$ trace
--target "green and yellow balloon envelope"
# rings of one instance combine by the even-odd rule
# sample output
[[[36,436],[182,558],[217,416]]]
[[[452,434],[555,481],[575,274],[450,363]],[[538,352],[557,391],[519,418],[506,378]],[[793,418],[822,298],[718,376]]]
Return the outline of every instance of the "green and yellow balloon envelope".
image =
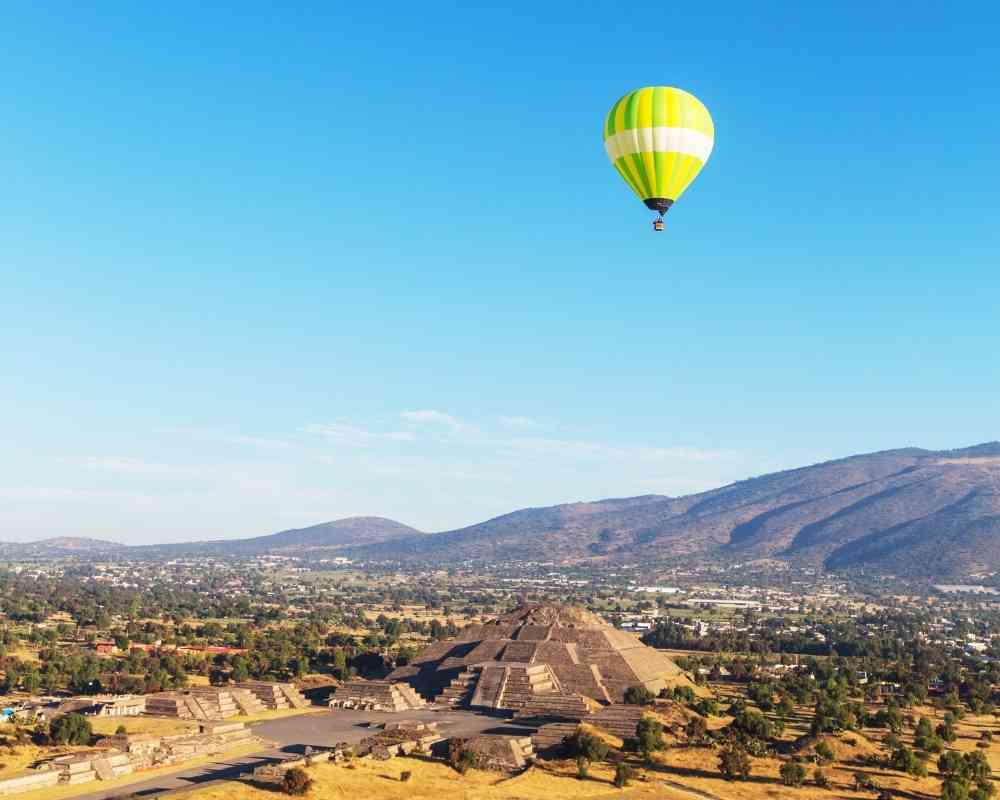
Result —
[[[630,92],[617,101],[607,115],[604,126],[604,144],[608,155],[617,171],[646,206],[662,215],[677,200],[698,174],[708,159],[714,145],[714,125],[708,110],[694,95],[677,88],[656,86],[643,88]],[[662,220],[657,218],[657,229],[662,228]]]

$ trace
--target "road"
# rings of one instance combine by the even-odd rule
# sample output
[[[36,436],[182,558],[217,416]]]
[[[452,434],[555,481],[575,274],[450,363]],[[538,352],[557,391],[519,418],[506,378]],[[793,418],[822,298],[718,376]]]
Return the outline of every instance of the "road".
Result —
[[[291,716],[262,722],[252,725],[254,733],[270,745],[252,754],[232,759],[221,759],[195,768],[183,768],[146,780],[76,796],[72,800],[106,800],[123,797],[147,798],[234,778],[258,765],[303,752],[304,746],[329,747],[341,742],[354,743],[376,731],[369,726],[392,721],[413,720],[436,723],[444,736],[461,736],[490,732],[526,736],[531,730],[516,726],[505,719],[469,711],[430,708],[399,714],[335,710]]]

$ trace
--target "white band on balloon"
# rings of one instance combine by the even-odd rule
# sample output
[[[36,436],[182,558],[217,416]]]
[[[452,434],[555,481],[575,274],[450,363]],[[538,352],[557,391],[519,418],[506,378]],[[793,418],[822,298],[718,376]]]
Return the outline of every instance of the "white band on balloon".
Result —
[[[706,163],[712,150],[714,142],[713,138],[699,131],[687,128],[661,126],[637,128],[618,132],[605,140],[605,147],[608,155],[613,163],[623,156],[647,152],[671,152],[692,156]]]

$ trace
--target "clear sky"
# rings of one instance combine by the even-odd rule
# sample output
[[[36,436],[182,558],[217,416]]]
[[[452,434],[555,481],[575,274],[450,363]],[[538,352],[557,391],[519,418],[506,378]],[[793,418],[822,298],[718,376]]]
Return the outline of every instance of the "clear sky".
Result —
[[[996,46],[1000,12],[989,3],[765,3],[661,4],[519,3],[487,10],[464,3],[33,3],[5,2],[0,35],[0,453],[0,541],[83,534],[133,543],[247,536],[358,514],[387,515],[428,531],[457,527],[523,506],[649,493],[681,494],[781,468],[859,452],[904,446],[957,447],[1000,437],[1000,202],[1000,85]],[[603,155],[600,127],[607,109],[624,91],[650,84],[680,85],[700,97],[713,114],[718,138],[711,160],[659,233]]]

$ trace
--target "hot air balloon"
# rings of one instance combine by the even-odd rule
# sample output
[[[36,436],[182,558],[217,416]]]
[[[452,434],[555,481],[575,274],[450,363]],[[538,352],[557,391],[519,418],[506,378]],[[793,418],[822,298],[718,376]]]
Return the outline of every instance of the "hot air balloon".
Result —
[[[714,125],[708,110],[695,96],[678,88],[657,86],[641,88],[628,93],[616,102],[606,117],[603,136],[606,151],[615,168],[629,186],[650,210],[657,212],[654,229],[663,230],[663,215],[689,186],[707,161],[714,144]]]

